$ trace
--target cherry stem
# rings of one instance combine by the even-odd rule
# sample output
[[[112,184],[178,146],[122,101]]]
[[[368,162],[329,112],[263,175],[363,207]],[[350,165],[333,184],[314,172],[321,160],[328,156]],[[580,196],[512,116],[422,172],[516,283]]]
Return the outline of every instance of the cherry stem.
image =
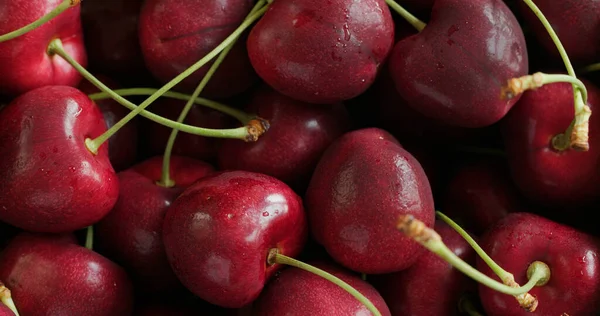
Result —
[[[279,264],[283,264],[295,267],[317,275],[337,285],[353,296],[360,302],[367,307],[367,308],[374,316],[381,316],[381,314],[372,302],[366,297],[347,283],[335,276],[325,271],[287,256],[280,254],[276,248],[272,248],[269,252],[267,261],[269,265]]]
[[[94,230],[93,225],[91,225],[87,227],[85,244],[85,248],[90,249],[88,250],[93,250],[94,234]]]
[[[506,85],[502,89],[502,99],[511,99],[520,94],[528,90],[534,90],[548,84],[557,83],[570,83],[579,89],[582,95],[582,101],[587,104],[588,100],[588,93],[586,88],[582,81],[573,76],[561,74],[549,74],[538,72],[531,75],[527,75],[517,78],[513,78],[508,80]]]
[[[583,92],[574,85],[573,84],[575,118],[571,130],[567,130],[570,140],[570,147],[579,151],[585,151],[589,150],[588,134],[589,132],[589,118],[591,115],[591,110],[580,94]],[[574,78],[576,78],[576,74],[565,49],[559,38],[549,22],[539,8],[532,0],[523,0],[524,2],[537,17],[543,25],[549,35],[557,48],[565,66],[568,74]]]
[[[194,98],[194,103],[200,105],[213,109],[233,117],[241,123],[245,125],[249,123],[251,120],[256,119],[256,115],[248,114],[243,111],[237,109],[224,104],[201,97]],[[116,89],[112,91],[122,97],[127,96],[149,96],[156,92],[159,89],[149,88],[125,88],[123,89]],[[167,91],[161,96],[184,101],[187,101],[191,99],[190,95],[185,94],[173,91]],[[99,92],[88,95],[91,100],[99,100],[111,98],[108,92]],[[139,114],[144,115],[144,113],[152,113],[145,110]]]
[[[227,138],[240,139],[248,141],[254,141],[267,130],[258,129],[259,124],[255,124],[253,120],[246,126],[233,129],[208,129],[180,123],[170,120],[149,112],[144,112],[141,110],[142,106],[146,107],[163,93],[160,89],[144,102],[147,103],[138,106],[120,96],[113,91],[96,78],[70,56],[65,52],[60,39],[54,39],[50,44],[48,50],[50,54],[57,54],[68,62],[88,80],[100,90],[109,94],[117,102],[132,110],[128,115],[121,120],[99,137],[94,140],[87,138],[85,142],[89,151],[96,155],[101,144],[132,118],[139,113],[143,116],[157,123],[170,128],[177,128],[182,131],[188,133],[208,137]],[[146,102],[157,94],[161,94],[149,102]]]
[[[583,74],[588,73],[590,73],[596,71],[600,71],[600,63],[595,63],[597,64],[592,64],[585,67],[580,70],[579,72]]]
[[[212,77],[229,53],[239,38],[237,35],[220,53],[200,82],[185,105],[177,120],[178,124],[183,122],[194,104],[194,100],[199,96],[209,82]],[[170,176],[170,160],[172,152],[179,130],[175,128],[172,130],[167,142],[163,157],[161,179],[157,184],[164,187],[173,187],[175,183]],[[265,0],[259,0],[251,10],[246,18],[246,19],[252,16],[257,11],[266,4]]]
[[[0,280],[0,302],[1,302],[9,308],[15,315],[15,316],[19,316],[18,310],[17,309],[12,298],[11,292]]]
[[[395,11],[410,24],[418,31],[420,32],[421,31],[425,28],[426,24],[416,17],[393,0],[386,0],[385,2]]]
[[[0,43],[6,41],[10,40],[25,34],[36,29],[59,15],[71,7],[79,5],[80,0],[63,0],[57,7],[45,15],[33,22],[25,26],[18,29],[2,35],[0,35]]]
[[[465,313],[470,316],[484,316],[484,315],[480,313],[469,296],[465,295],[460,298],[458,305],[458,308],[460,313]]]
[[[550,270],[545,264],[541,263],[535,265],[531,272],[529,281],[523,286],[519,286],[515,281],[507,285],[497,281],[480,272],[464,261],[454,253],[446,246],[437,232],[426,226],[423,222],[416,219],[411,215],[401,215],[397,225],[397,229],[416,241],[463,273],[479,283],[501,293],[515,296],[520,306],[531,312],[535,310],[538,304],[537,299],[528,293],[531,289],[537,285],[547,281],[550,276]]]

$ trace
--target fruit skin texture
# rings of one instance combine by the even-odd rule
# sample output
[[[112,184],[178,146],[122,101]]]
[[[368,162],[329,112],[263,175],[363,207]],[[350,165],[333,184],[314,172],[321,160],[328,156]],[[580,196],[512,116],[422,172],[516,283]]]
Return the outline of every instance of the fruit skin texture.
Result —
[[[92,154],[85,145],[85,139],[99,137],[106,129],[106,124],[100,111],[87,96],[75,88],[64,86],[46,86],[29,92],[17,98],[0,112],[0,180],[0,220],[29,231],[42,232],[68,232],[86,227],[96,222],[105,216],[115,204],[119,191],[117,177],[109,161],[107,145],[101,145],[97,155]]]
[[[250,11],[253,4],[253,0],[223,0],[219,1],[205,0],[149,0],[144,2],[139,19],[139,33],[141,49],[147,68],[159,81],[166,83],[202,58],[215,48],[239,26]],[[242,92],[251,86],[257,78],[249,61],[244,42],[244,35],[238,41],[209,82],[202,94],[214,98],[226,98]],[[183,81],[178,87],[189,92],[193,91],[209,69],[212,61],[201,68]]]
[[[247,43],[248,51],[252,65],[260,77],[274,89],[287,96],[309,103],[329,104],[352,98],[364,92],[373,82],[381,65],[385,60],[393,47],[394,27],[390,11],[383,0],[328,0],[285,0],[273,2],[268,10],[250,32]]]
[[[133,306],[133,290],[126,274],[120,267],[98,254],[74,243],[69,236],[22,233],[13,240],[0,256],[0,277],[12,292],[12,297],[21,315],[83,315],[96,316],[131,315]]]
[[[0,303],[0,316],[15,316],[14,314],[7,306]]]
[[[0,43],[0,94],[16,96],[39,87],[49,85],[61,85],[76,86],[81,79],[81,75],[61,57],[55,55],[51,56],[47,53],[48,45],[53,38],[60,38],[67,53],[85,67],[87,63],[87,58],[83,40],[80,16],[80,6],[75,6],[36,29],[14,39]],[[20,1],[0,0],[0,34],[4,34],[22,27],[36,20],[57,7],[63,0],[36,0]]]
[[[170,205],[184,189],[199,179],[213,172],[214,168],[206,163],[186,157],[172,156],[170,162],[170,178],[176,182],[176,187],[166,188],[155,183],[161,179],[162,163],[162,156],[151,158],[124,171],[117,174],[119,179],[120,187],[119,198],[114,208],[95,227],[95,238],[97,242],[97,247],[101,253],[121,264],[129,273],[135,285],[143,292],[165,292],[180,289],[181,284],[171,269],[165,253],[162,237],[162,229],[165,215]]]
[[[266,281],[279,269],[279,265],[267,266],[267,256],[270,249],[277,248],[281,254],[293,257],[299,254],[306,240],[307,234],[307,226],[301,198],[282,182],[272,177],[256,173],[241,171],[220,172],[203,179],[186,189],[170,207],[165,218],[163,236],[168,259],[174,271],[184,285],[192,292],[209,303],[228,308],[240,308],[252,302],[260,293]]]
[[[371,315],[368,309],[356,299],[337,285],[321,277],[297,268],[287,267],[267,285],[259,298],[255,303],[255,316],[273,316],[328,315],[335,316],[358,315]],[[321,261],[308,263],[333,275],[347,283],[371,301],[383,316],[391,315],[389,310],[381,296],[375,288],[350,271],[330,262]]]
[[[418,161],[398,144],[390,134],[377,128],[367,128],[347,133],[334,142],[323,155],[313,175],[306,194],[305,201],[311,230],[316,241],[324,246],[333,259],[350,269],[367,274],[391,273],[407,268],[414,263],[426,249],[398,232],[395,226],[400,214],[411,214],[429,226],[434,224],[434,205],[430,186],[424,171]]]
[[[586,152],[581,152],[570,149],[563,151],[558,151],[553,148],[551,143],[554,136],[565,131],[573,119],[573,98],[572,85],[565,83],[548,84],[533,91],[527,91],[501,124],[503,139],[505,140],[507,156],[514,182],[525,196],[540,205],[551,207],[568,207],[570,213],[574,207],[589,204],[600,199],[600,174],[598,170],[598,162],[600,158],[600,115],[591,115],[589,125],[590,150]],[[600,101],[600,90],[588,81],[582,80],[588,91],[588,104],[594,114]]]
[[[551,269],[550,281],[546,285],[533,288],[529,293],[538,298],[539,304],[535,312],[527,312],[519,306],[514,297],[496,292],[482,285],[479,286],[479,295],[487,315],[559,315],[563,313],[570,315],[594,315],[598,308],[600,288],[600,280],[598,276],[600,265],[598,258],[600,254],[600,243],[593,237],[572,228],[530,213],[511,213],[493,227],[482,237],[480,245],[493,260],[506,270],[514,274],[515,281],[523,286],[527,281],[526,272],[529,264],[536,260],[546,263]],[[477,268],[492,278],[498,279],[484,262],[477,258]]]
[[[440,316],[446,316],[459,315],[457,307],[461,298],[466,292],[476,292],[476,284],[471,279],[454,268],[434,253],[426,252],[408,269],[392,274],[373,276],[371,280],[387,302],[392,314],[396,316],[409,315],[416,316],[420,315],[425,316],[435,315]],[[462,259],[471,265],[475,263],[475,252],[465,240],[449,226],[437,219],[434,228],[449,249]]]
[[[256,93],[249,105],[244,109],[248,113],[254,113],[260,117],[268,120],[270,124],[269,133],[264,134],[255,142],[241,142],[237,140],[225,140],[219,150],[219,166],[223,169],[252,171],[269,175],[279,179],[295,188],[305,188],[322,154],[332,142],[350,128],[350,117],[342,104],[337,104],[326,106],[308,104],[303,102],[294,100],[268,88],[263,88]]]
[[[528,71],[528,59],[524,35],[515,17],[502,0],[472,0],[467,3],[461,0],[437,0],[434,5],[430,22],[420,33],[402,40],[396,44],[390,58],[390,71],[400,96],[404,99],[416,110],[429,117],[450,125],[473,128],[488,126],[500,120],[511,108],[518,99],[501,100],[501,87],[510,78],[526,75]]]

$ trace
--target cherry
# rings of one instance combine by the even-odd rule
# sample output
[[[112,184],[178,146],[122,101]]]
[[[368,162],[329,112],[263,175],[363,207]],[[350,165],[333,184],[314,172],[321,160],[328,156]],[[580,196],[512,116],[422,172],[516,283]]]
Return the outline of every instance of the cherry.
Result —
[[[292,268],[286,268],[281,271],[265,288],[262,294],[254,303],[254,316],[272,315],[371,315],[364,305],[338,286],[314,274],[303,270]],[[310,264],[332,274],[346,282],[369,299],[377,308],[382,315],[391,315],[389,310],[380,294],[369,284],[353,273],[335,264],[325,261],[318,261]]]
[[[496,222],[511,212],[525,211],[525,202],[512,181],[506,160],[488,159],[470,163],[463,166],[451,177],[443,196],[441,208],[445,214],[459,222],[463,228],[472,232],[476,235],[480,235]]]
[[[435,2],[429,24],[418,34],[399,41],[395,46],[390,58],[390,71],[399,93],[414,109],[431,118],[444,122],[445,124],[471,128],[487,126],[501,120],[518,99],[501,100],[501,87],[508,79],[525,75],[528,70],[528,59],[524,35],[516,19],[505,3],[500,0],[474,0],[467,3],[457,0],[439,0]]]
[[[551,24],[561,41],[572,62],[579,65],[584,65],[588,63],[598,62],[600,53],[600,41],[597,40],[600,36],[600,2],[596,1],[588,1],[568,0],[559,2],[548,0],[535,0],[535,3],[544,14]],[[546,30],[534,14],[524,2],[518,1],[518,8],[526,23],[531,27],[537,38],[545,49],[544,53],[549,54],[555,58],[559,58],[559,54],[554,43]]]
[[[125,169],[131,166],[137,159],[138,135],[138,122],[135,118],[122,128],[110,138],[108,142],[110,163],[117,172]],[[113,126],[130,112],[124,107],[111,99],[103,99],[94,101],[102,113],[108,129]],[[95,93],[100,91],[86,79],[79,84],[78,89],[87,94]],[[113,89],[117,84],[110,79],[104,76],[97,76],[107,85]]]
[[[513,297],[495,292],[481,285],[479,289],[480,298],[488,315],[549,315],[553,314],[574,315],[594,315],[598,310],[600,280],[597,276],[600,266],[597,259],[600,254],[600,245],[596,239],[572,228],[530,213],[511,213],[487,231],[482,238],[481,246],[494,261],[513,274],[518,283],[527,281],[527,270],[530,263],[537,260],[545,263],[550,267],[551,275],[547,284],[533,288],[530,292],[540,301],[535,313],[527,312],[514,303]],[[476,267],[491,277],[494,273],[479,259]]]
[[[83,228],[98,221],[107,214],[116,202],[119,190],[117,178],[108,158],[107,146],[101,146],[96,156],[87,149],[85,142],[86,138],[95,137],[103,133],[107,128],[100,111],[87,96],[75,88],[64,86],[46,86],[26,93],[15,99],[0,112],[0,178],[0,220],[29,231],[48,232],[66,232]]]
[[[506,146],[506,150],[513,180],[525,196],[539,204],[549,207],[573,207],[585,205],[598,200],[600,187],[600,176],[597,171],[600,154],[600,138],[596,137],[600,132],[600,115],[591,115],[589,124],[590,142],[589,151],[583,152],[577,151],[564,146],[558,141],[556,136],[564,132],[571,122],[573,115],[573,92],[571,84],[563,83],[552,83],[535,90],[525,92],[518,103],[502,122],[503,136]],[[600,101],[600,91],[591,83],[584,81],[588,91],[588,104],[593,111]]]
[[[394,27],[390,12],[383,0],[330,0],[325,2],[317,0],[301,1],[284,0],[273,2],[269,9],[251,31],[247,43],[250,60],[255,70],[264,81],[280,93],[305,102],[314,103],[330,104],[355,97],[364,92],[373,82],[381,65],[385,60],[393,47]]]
[[[54,37],[63,40],[65,50],[76,60],[85,66],[87,59],[83,41],[80,17],[80,9],[78,5],[69,8],[61,14],[38,28],[16,38],[0,43],[0,94],[16,96],[39,87],[50,85],[63,85],[76,86],[81,79],[81,75],[65,61],[60,57],[48,54],[48,44]],[[63,0],[34,0],[22,2],[3,0],[0,4],[0,16],[2,16],[2,22],[0,26],[0,34],[10,32],[34,21],[55,8]]]
[[[330,143],[349,129],[350,121],[348,114],[342,104],[337,104],[329,106],[313,105],[292,99],[265,87],[255,93],[245,110],[249,113],[253,113],[269,121],[270,125],[269,132],[265,134],[256,142],[248,143],[237,140],[224,140],[218,152],[219,166],[223,169],[244,170],[267,174],[285,182],[295,188],[305,188],[319,159]]]
[[[433,253],[427,252],[418,258],[416,262],[409,268],[400,272],[369,277],[386,301],[393,315],[458,315],[459,300],[467,293],[476,292],[476,284],[470,279]],[[468,263],[475,263],[475,253],[468,243],[448,225],[437,219],[434,227],[451,251]]]
[[[14,302],[21,315],[88,315],[92,316],[109,315],[128,315],[132,313],[133,297],[132,287],[125,272],[117,265],[96,253],[76,244],[72,235],[53,235],[20,233],[3,252],[0,258],[0,277],[11,291]]]
[[[315,239],[324,246],[333,258],[346,267],[359,272],[374,274],[395,272],[407,268],[414,263],[423,252],[423,248],[409,238],[397,233],[394,226],[389,224],[395,222],[401,214],[411,214],[432,226],[434,219],[433,199],[430,186],[424,171],[418,161],[408,152],[401,147],[389,133],[376,128],[368,128],[347,133],[335,141],[326,151],[319,162],[309,185],[305,199],[311,230]]]
[[[285,255],[294,256],[300,253],[306,239],[307,231],[305,216],[300,197],[281,181],[266,175],[243,171],[231,171],[218,173],[204,178],[187,188],[171,205],[164,220],[163,237],[168,259],[176,275],[189,290],[201,298],[213,304],[229,308],[240,308],[252,302],[260,293],[265,283],[280,268],[279,264],[267,265],[267,256],[272,249],[277,249]]]
[[[0,316],[15,316],[15,315],[6,305],[2,304],[0,304]]]
[[[197,180],[214,171],[213,167],[204,162],[184,157],[172,156],[170,162],[171,176],[177,186],[168,188],[156,184],[161,179],[162,157],[154,157],[117,174],[120,185],[119,199],[112,211],[97,224],[95,232],[99,251],[103,254],[121,264],[128,270],[134,282],[142,291],[151,292],[167,292],[181,286],[170,266],[166,256],[162,239],[162,232],[164,217],[169,206],[183,190]]]
[[[142,52],[147,67],[157,79],[163,82],[169,81],[211,51],[239,26],[251,9],[253,0],[230,0],[217,2],[201,0],[178,1],[174,0],[149,0],[144,2],[140,15],[139,28],[139,34]],[[229,97],[244,91],[254,83],[256,76],[250,64],[244,43],[240,41],[232,50],[206,87],[203,95],[221,98]],[[179,87],[185,90],[193,90],[210,67],[209,63],[182,82]]]

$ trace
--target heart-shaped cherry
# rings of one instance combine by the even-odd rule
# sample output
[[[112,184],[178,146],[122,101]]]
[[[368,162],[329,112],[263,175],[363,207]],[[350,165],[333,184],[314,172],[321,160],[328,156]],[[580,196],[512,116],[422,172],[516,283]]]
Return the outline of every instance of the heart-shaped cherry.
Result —
[[[75,88],[64,86],[47,86],[33,90],[18,97],[0,112],[0,178],[0,220],[29,231],[48,232],[67,232],[83,228],[98,221],[106,215],[115,204],[119,191],[117,177],[109,161],[107,146],[101,146],[96,156],[92,154],[85,145],[86,138],[97,137],[107,129],[101,112],[87,96]]]
[[[277,315],[372,315],[365,306],[344,290],[335,284],[312,273],[296,268],[285,268],[267,285],[259,298],[254,302],[254,316]],[[391,315],[389,309],[381,296],[374,287],[353,273],[333,263],[325,261],[317,261],[310,264],[339,278],[351,286],[370,300],[377,308],[381,315]]]
[[[253,1],[249,0],[231,0],[221,1],[191,0],[184,1],[172,0],[149,0],[144,2],[140,15],[139,28],[139,34],[142,51],[146,65],[156,78],[163,82],[169,81],[210,52],[237,28],[251,10]],[[249,61],[244,43],[241,39],[234,47],[214,75],[204,90],[203,95],[220,98],[229,97],[246,90],[254,83],[256,76]],[[185,90],[194,90],[212,63],[209,63],[182,82],[179,86]]]
[[[424,251],[422,247],[409,238],[397,233],[394,226],[388,223],[394,223],[401,214],[411,214],[432,227],[434,219],[433,199],[430,186],[425,173],[419,163],[411,154],[401,147],[389,133],[376,128],[368,128],[347,133],[335,141],[324,153],[313,175],[306,194],[305,202],[314,238],[323,245],[334,259],[346,267],[359,272],[373,274],[397,272],[412,265]]]
[[[427,116],[450,125],[465,127],[484,127],[500,121],[518,99],[505,100],[501,99],[501,89],[508,79],[525,75],[528,71],[528,58],[524,36],[516,18],[502,0],[474,0],[467,2],[459,0],[437,0],[434,5],[430,22],[420,33],[402,40],[396,44],[390,58],[391,74],[401,97],[416,110]]]
[[[499,293],[480,285],[479,292],[484,308],[489,315],[596,315],[600,300],[600,280],[598,276],[600,269],[600,243],[593,237],[572,228],[530,213],[511,213],[495,225],[482,236],[481,246],[492,259],[506,270],[514,274],[515,280],[520,284],[527,282],[528,266],[535,261],[541,261],[547,264],[551,271],[550,280],[544,285],[535,287],[529,292],[538,299],[539,304],[532,314],[519,307],[511,296]],[[483,260],[478,260],[477,268],[491,277],[496,277]]]
[[[223,169],[252,171],[269,175],[287,183],[297,190],[303,191],[306,186],[319,159],[330,143],[349,129],[350,121],[348,114],[342,104],[338,104],[327,106],[309,104],[292,99],[265,87],[255,93],[245,110],[269,121],[269,132],[262,136],[258,141],[250,143],[233,140],[224,140],[218,152],[219,166]]]
[[[162,239],[162,232],[164,217],[170,205],[184,189],[197,180],[214,171],[213,167],[204,162],[184,157],[172,156],[170,160],[170,175],[176,186],[167,188],[156,184],[161,179],[162,157],[154,157],[117,174],[119,179],[120,187],[119,199],[111,212],[96,225],[95,236],[99,252],[121,264],[128,270],[134,282],[144,292],[162,291],[168,292],[181,286],[170,266],[166,256]]]
[[[385,60],[393,47],[394,31],[393,22],[388,8],[383,0],[331,0],[324,2],[320,0],[297,1],[293,0],[274,1],[269,9],[251,31],[247,43],[249,56],[255,70],[264,81],[280,93],[305,102],[314,103],[330,104],[355,97],[364,92],[373,82],[381,65]]]
[[[502,122],[503,136],[513,180],[526,197],[541,205],[554,208],[574,207],[584,205],[597,200],[600,196],[600,174],[597,169],[600,155],[600,115],[591,115],[589,125],[590,144],[589,151],[582,152],[567,148],[561,148],[555,137],[565,131],[573,119],[573,91],[570,83],[553,83],[534,90],[525,92],[518,103]],[[590,83],[582,80],[587,88],[588,94],[588,105],[593,111],[600,102],[600,90]]]
[[[14,238],[0,257],[0,278],[11,291],[14,302],[21,315],[80,315],[99,316],[128,315],[132,314],[133,296],[132,287],[126,273],[117,265],[93,251],[75,244],[73,236],[23,233]]]
[[[301,198],[281,181],[266,175],[243,171],[232,171],[219,173],[202,179],[185,190],[171,205],[164,220],[163,238],[168,258],[174,271],[184,285],[192,292],[210,303],[229,308],[239,308],[248,304],[258,297],[266,281],[280,268],[279,264],[267,265],[267,257],[271,249],[276,249],[284,255],[293,256],[299,254],[305,242],[307,233],[307,226]]]
[[[76,61],[85,66],[87,59],[83,39],[80,16],[80,8],[78,5],[68,9],[56,17],[36,29],[16,38],[0,43],[0,94],[5,94],[16,96],[39,87],[50,85],[63,85],[76,86],[81,79],[81,75],[63,59],[58,56],[48,54],[48,45],[53,38],[60,38],[63,42],[64,48]],[[35,21],[58,6],[63,0],[33,0],[21,2],[7,0],[0,2],[0,15],[2,19],[0,26],[0,34],[7,33]]]

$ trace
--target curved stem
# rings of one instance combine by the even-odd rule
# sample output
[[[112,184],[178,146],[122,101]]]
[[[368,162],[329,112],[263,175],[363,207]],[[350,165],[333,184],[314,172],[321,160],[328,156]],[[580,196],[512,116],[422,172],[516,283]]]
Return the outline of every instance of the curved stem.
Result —
[[[200,105],[216,110],[233,117],[234,118],[244,125],[248,124],[253,118],[254,120],[256,116],[224,104],[201,97],[194,98],[194,103]],[[112,91],[120,96],[148,96],[153,94],[159,89],[149,88],[126,88],[122,89],[116,89]],[[184,101],[187,101],[191,99],[190,95],[172,91],[167,91],[161,96]],[[99,100],[111,98],[110,94],[106,92],[100,92],[87,95],[92,100]],[[145,113],[152,113],[145,110],[140,113],[143,117]]]
[[[420,32],[421,31],[425,28],[426,24],[416,17],[393,0],[386,0],[386,3],[403,18],[410,24],[418,31]]]
[[[537,299],[528,293],[528,292],[542,280],[549,277],[549,269],[538,272],[532,274],[532,278],[523,286],[519,286],[514,280],[508,285],[499,282],[478,271],[455,254],[444,244],[440,236],[432,229],[428,227],[422,222],[416,219],[411,215],[402,215],[399,219],[397,229],[416,241],[430,251],[434,253],[460,271],[474,280],[492,289],[501,293],[515,296],[520,305],[529,311],[534,311],[537,306]]]
[[[528,90],[533,90],[548,84],[557,83],[570,83],[581,92],[583,103],[588,103],[588,93],[586,88],[582,81],[573,76],[561,74],[549,74],[538,72],[531,75],[527,75],[517,78],[513,78],[508,80],[506,85],[502,89],[502,95],[503,99],[510,99]]]
[[[596,71],[600,71],[600,63],[595,63],[597,64],[592,64],[585,67],[581,69],[580,70],[579,72],[583,74],[584,74]]]
[[[194,103],[194,101],[204,89],[218,68],[229,53],[239,38],[239,36],[233,39],[219,54],[192,94],[190,98],[186,103],[177,120],[178,123],[182,123],[191,109]],[[173,129],[168,139],[163,157],[161,179],[157,184],[166,187],[173,187],[175,183],[170,176],[170,160],[175,141],[179,131],[177,128]],[[251,10],[246,18],[250,17],[259,9],[265,5],[265,0],[259,0]]]
[[[506,280],[514,280],[514,276],[502,268],[494,261],[489,256],[466,231],[451,219],[441,212],[435,211],[439,218],[455,230],[475,251],[481,258],[500,279],[506,284]]]
[[[85,248],[90,249],[88,250],[93,250],[94,232],[93,225],[91,225],[87,227],[85,244]]]
[[[63,0],[57,7],[45,15],[33,22],[25,26],[11,32],[1,35],[0,36],[0,43],[6,41],[13,39],[34,30],[62,13],[71,7],[78,5],[80,2],[80,0]]]
[[[371,301],[362,294],[347,283],[335,276],[325,271],[292,258],[278,253],[278,249],[271,249],[268,256],[268,264],[272,265],[275,264],[283,264],[292,266],[314,274],[323,278],[339,286],[354,297],[369,309],[372,314],[376,316],[381,316],[381,314]]]
[[[0,280],[0,302],[7,306],[15,315],[15,316],[19,316],[18,310],[17,309],[12,298],[11,292]]]
[[[132,110],[127,116],[113,126],[111,133],[116,133],[115,126],[121,126],[125,124],[124,120],[134,116],[130,113],[140,114],[145,117],[157,123],[170,128],[177,128],[182,131],[188,133],[208,137],[227,138],[240,139],[250,141],[256,140],[258,136],[255,126],[248,126],[232,129],[207,129],[179,123],[162,117],[147,111],[140,110],[141,104],[139,107],[115,93],[109,88],[96,78],[64,51],[60,39],[54,39],[49,46],[49,52],[54,53],[60,56],[68,62],[75,68],[87,79],[99,89],[107,93],[117,102]],[[104,141],[103,135],[106,137],[107,133],[105,133],[98,138],[94,140],[86,139],[86,145],[91,152],[96,154],[100,146]],[[146,106],[151,104],[147,102]]]
[[[573,84],[574,102],[574,108],[575,116],[572,130],[569,135],[571,148],[581,151],[585,151],[589,150],[588,136],[589,132],[589,118],[591,115],[591,110],[587,105],[586,99],[579,94],[584,93]],[[575,78],[576,74],[565,49],[556,33],[549,22],[539,8],[532,0],[523,0],[524,2],[537,17],[543,25],[549,35],[557,48],[569,75]]]

